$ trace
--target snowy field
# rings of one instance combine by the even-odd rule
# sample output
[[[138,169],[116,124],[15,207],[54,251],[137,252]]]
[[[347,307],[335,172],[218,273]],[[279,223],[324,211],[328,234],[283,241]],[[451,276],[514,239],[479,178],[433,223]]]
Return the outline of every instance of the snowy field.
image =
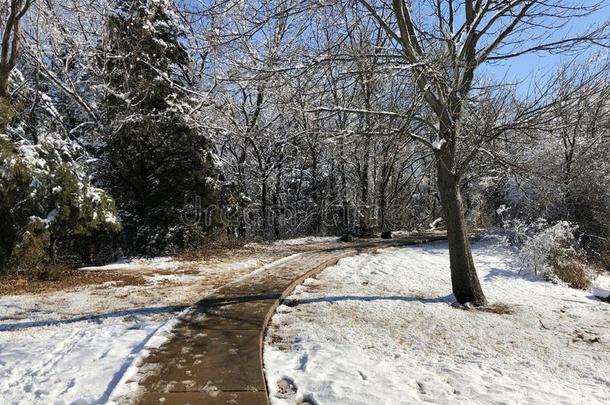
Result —
[[[106,266],[88,268],[82,271],[118,271],[141,276],[141,282],[131,285],[122,285],[119,281],[38,294],[25,294],[0,297],[0,404],[105,404],[120,387],[122,381],[133,369],[139,358],[146,355],[147,349],[163,343],[181,311],[222,285],[249,274],[274,258],[273,253],[257,254],[247,252],[241,255],[235,254],[227,259],[195,262],[181,262],[165,258],[133,260]]]
[[[517,274],[518,266],[510,251],[494,239],[474,243],[473,249],[484,290],[491,303],[497,304],[498,312],[508,309],[513,313],[494,313],[453,308],[451,302],[447,247],[445,241],[417,247],[385,249],[374,255],[362,255],[341,260],[338,265],[323,272],[318,278],[306,280],[277,312],[267,335],[264,356],[266,374],[273,405],[302,403],[335,405],[348,404],[567,404],[607,404],[610,397],[610,305],[597,300],[588,292],[575,290]]]

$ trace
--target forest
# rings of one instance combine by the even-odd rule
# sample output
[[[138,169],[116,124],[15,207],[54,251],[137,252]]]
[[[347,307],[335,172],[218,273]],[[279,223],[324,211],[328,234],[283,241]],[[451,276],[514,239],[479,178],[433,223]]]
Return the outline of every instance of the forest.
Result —
[[[608,267],[610,242],[610,83],[608,79],[608,21],[600,20],[578,33],[565,29],[568,24],[604,12],[602,3],[515,1],[434,2],[338,1],[136,0],[3,0],[0,66],[0,218],[0,268],[2,274],[47,274],[49,266],[59,262],[101,263],[121,256],[170,254],[217,244],[236,244],[309,235],[386,236],[397,230],[447,229],[456,267],[473,268],[464,235],[472,229],[502,229],[513,242],[560,240],[577,248],[579,259]],[[510,77],[511,61],[530,55],[554,54],[558,59],[533,77]],[[469,295],[463,301],[477,301],[480,297]]]
[[[599,0],[0,0],[0,404],[157,404],[246,405],[607,404],[610,391],[610,1]]]

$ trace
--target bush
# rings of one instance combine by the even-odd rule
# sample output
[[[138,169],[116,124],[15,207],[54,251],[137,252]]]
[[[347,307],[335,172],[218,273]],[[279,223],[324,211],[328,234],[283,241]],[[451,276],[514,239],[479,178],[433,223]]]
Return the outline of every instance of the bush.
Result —
[[[532,224],[528,224],[521,220],[511,220],[504,223],[508,241],[519,249],[519,256],[522,262],[522,271],[543,275],[545,279],[554,282],[562,282],[573,288],[586,290],[591,287],[594,274],[574,234],[578,227],[567,221],[560,221],[550,226],[545,219],[540,219]]]
[[[15,108],[4,98],[0,98],[0,131],[3,131],[6,126],[12,121],[16,113]]]
[[[63,241],[76,237],[84,238],[118,233],[121,228],[113,199],[101,189],[94,187],[86,166],[90,158],[86,151],[67,134],[63,118],[55,108],[51,98],[41,92],[39,103],[31,104],[38,90],[31,89],[17,68],[12,70],[10,83],[11,93],[15,95],[10,101],[0,98],[0,219],[0,273],[6,274],[15,271],[34,273],[50,261],[54,261],[55,247]],[[31,117],[35,124],[35,137],[31,132]]]
[[[519,255],[522,261],[522,270],[536,274],[544,274],[552,271],[553,267],[569,258],[580,256],[578,249],[578,243],[573,233],[578,228],[567,221],[560,221],[553,225],[548,225],[545,219],[540,219],[532,224],[528,224],[521,220],[517,219],[504,222],[504,226],[509,242],[519,248]]]
[[[40,143],[35,145],[25,141],[13,142],[5,136],[0,136],[0,216],[4,222],[0,228],[0,272],[7,273],[13,270],[36,272],[47,258],[53,260],[54,247],[57,242],[73,236],[87,237],[91,235],[117,233],[121,227],[118,221],[114,202],[104,191],[90,185],[82,170],[69,155],[68,144],[57,134],[49,134],[41,139]]]
[[[587,290],[591,288],[594,276],[592,271],[590,271],[587,263],[576,259],[567,259],[559,262],[553,265],[552,271],[552,275],[556,276],[557,278],[571,287],[576,289]]]
[[[353,241],[353,236],[349,233],[345,233],[340,237],[340,241],[343,242],[349,242]]]
[[[16,269],[19,272],[38,272],[44,265],[48,255],[50,235],[43,221],[37,217],[31,217],[29,222],[19,241],[13,250],[11,260],[11,267]]]
[[[382,231],[380,237],[383,239],[392,239],[392,232],[390,231]]]
[[[190,251],[205,246],[209,240],[211,235],[198,225],[181,224],[173,227],[165,233],[163,253],[170,254],[174,254],[181,251]]]

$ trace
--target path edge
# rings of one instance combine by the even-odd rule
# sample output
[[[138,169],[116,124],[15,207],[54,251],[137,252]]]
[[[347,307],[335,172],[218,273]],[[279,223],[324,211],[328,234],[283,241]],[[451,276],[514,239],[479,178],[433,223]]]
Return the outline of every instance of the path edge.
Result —
[[[363,249],[359,248],[357,244],[339,256],[329,259],[295,279],[285,288],[280,296],[273,303],[265,316],[261,331],[259,338],[259,346],[260,368],[264,384],[265,397],[268,405],[271,405],[269,393],[269,389],[264,366],[264,349],[265,337],[271,320],[277,309],[288,296],[300,285],[308,278],[315,277],[328,268],[336,265],[342,259],[369,252],[377,248],[400,247],[425,244],[443,240],[448,240],[446,235],[422,235],[422,237],[413,239],[401,240],[394,246],[381,245],[376,247],[372,246],[368,246]]]
[[[354,250],[345,252],[339,256],[327,260],[295,279],[285,288],[280,296],[274,302],[269,309],[264,319],[259,338],[260,368],[264,383],[264,388],[267,404],[270,405],[269,389],[264,368],[264,360],[263,355],[265,339],[269,325],[273,316],[275,315],[277,309],[287,297],[293,293],[295,289],[307,279],[318,275],[328,268],[334,266],[342,259],[355,256],[363,252],[353,249]]]

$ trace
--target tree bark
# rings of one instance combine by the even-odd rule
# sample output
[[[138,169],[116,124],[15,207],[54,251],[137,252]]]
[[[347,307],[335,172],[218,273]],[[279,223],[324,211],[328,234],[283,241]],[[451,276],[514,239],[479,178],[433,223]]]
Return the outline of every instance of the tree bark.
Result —
[[[7,98],[8,94],[8,86],[10,73],[12,69],[12,68],[9,67],[2,64],[0,64],[0,98]]]
[[[49,247],[49,257],[51,264],[56,264],[56,245],[57,245],[55,236],[51,234],[50,236]]]
[[[280,201],[280,196],[279,196],[281,184],[281,167],[277,167],[275,187],[272,197],[272,201],[273,209],[272,211],[273,215],[273,227],[274,237],[276,240],[280,239],[280,219],[279,217],[281,212]]]
[[[465,222],[462,199],[459,186],[459,177],[445,168],[442,158],[437,160],[438,187],[445,215],[449,247],[451,276],[453,292],[458,302],[462,304],[470,303],[475,306],[483,306],[487,303],[478,278],[472,255]]]
[[[82,246],[81,255],[81,262],[88,265],[93,263],[94,250],[92,238],[89,236],[85,236],[81,236],[82,240],[81,242]]]
[[[268,227],[267,220],[268,222],[267,209],[267,182],[265,178],[262,182],[261,187],[261,233],[263,238],[267,240],[268,234]]]

